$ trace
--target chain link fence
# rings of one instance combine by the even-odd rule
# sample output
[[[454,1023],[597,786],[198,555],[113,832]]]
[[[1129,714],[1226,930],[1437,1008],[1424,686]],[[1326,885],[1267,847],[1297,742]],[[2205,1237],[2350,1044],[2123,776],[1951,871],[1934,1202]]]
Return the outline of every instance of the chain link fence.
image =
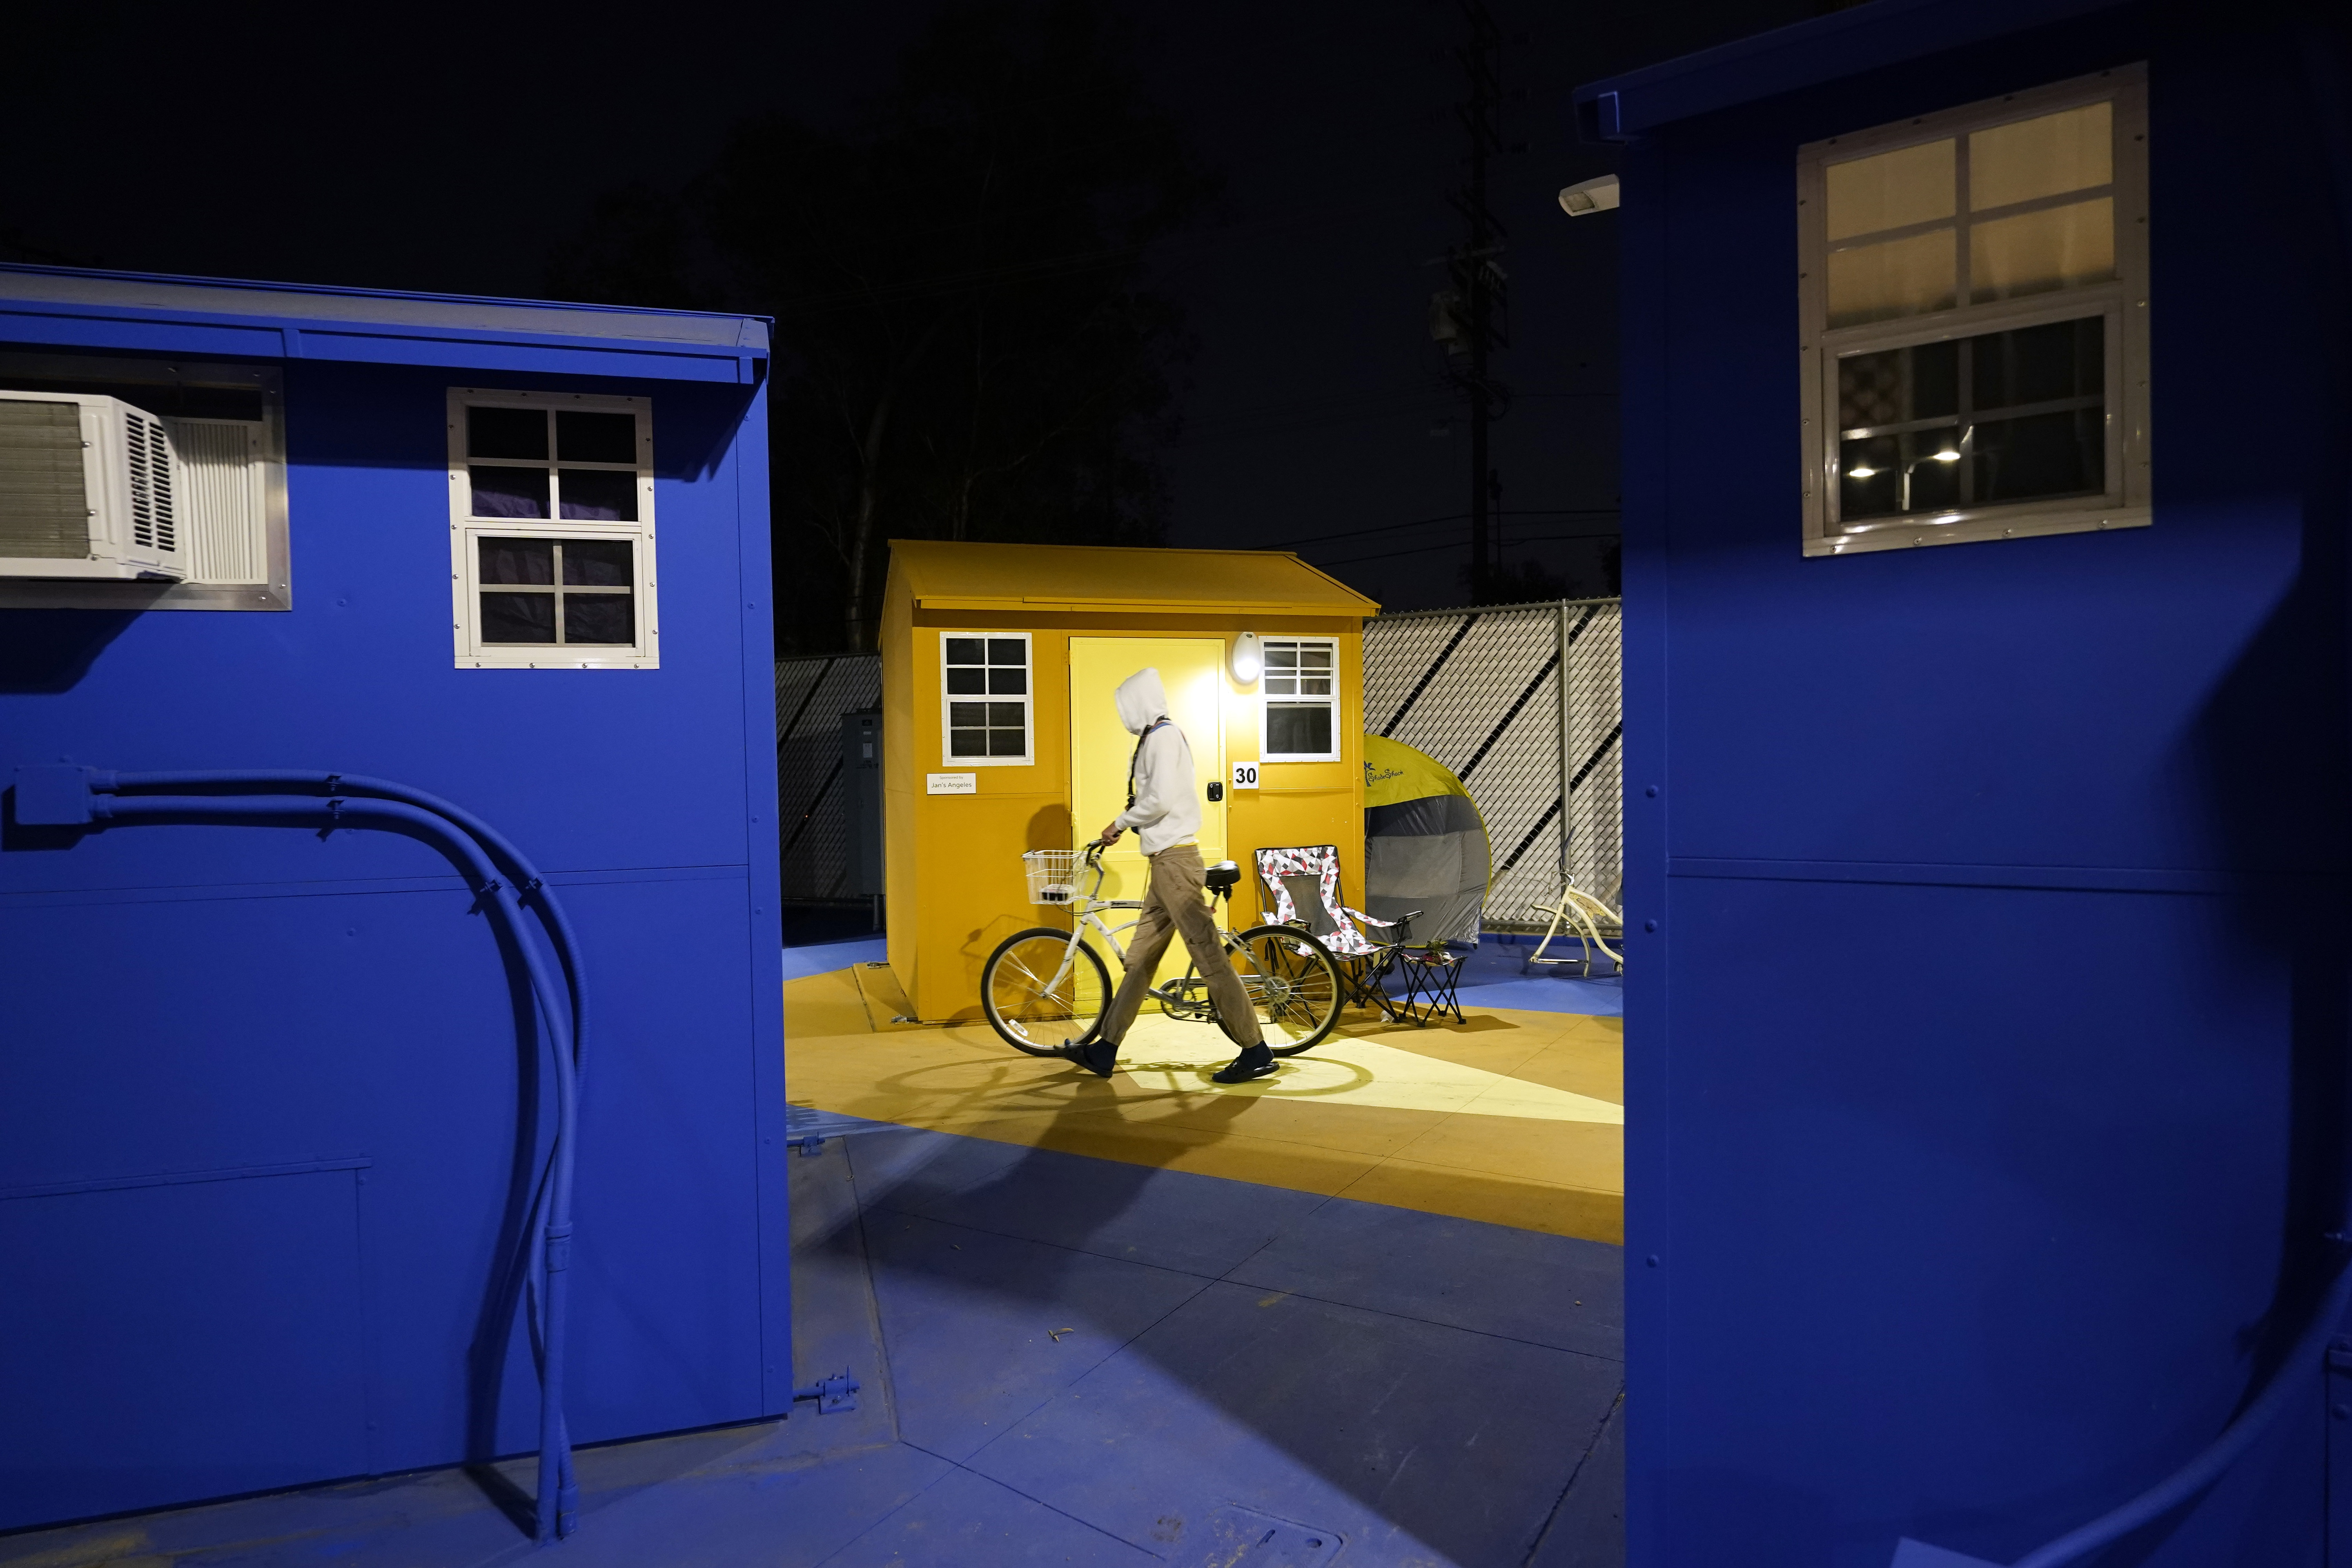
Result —
[[[1556,900],[1563,879],[1613,905],[1621,901],[1622,845],[1620,601],[1612,599],[1404,613],[1377,617],[1365,626],[1366,726],[1433,756],[1462,779],[1485,819],[1495,862],[1484,921],[1488,931],[1541,930],[1549,918],[1535,911]]]
[[[782,848],[782,896],[787,902],[835,902],[856,899],[841,721],[845,714],[879,706],[881,686],[878,653],[780,659],[775,666],[777,765]]]

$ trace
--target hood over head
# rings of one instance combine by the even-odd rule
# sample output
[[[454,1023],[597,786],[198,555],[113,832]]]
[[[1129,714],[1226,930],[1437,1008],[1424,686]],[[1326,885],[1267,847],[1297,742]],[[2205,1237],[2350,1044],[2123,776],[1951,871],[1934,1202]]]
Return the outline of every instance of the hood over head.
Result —
[[[1128,678],[1116,690],[1115,701],[1120,722],[1130,734],[1140,734],[1153,721],[1168,714],[1167,703],[1159,670],[1147,667]]]

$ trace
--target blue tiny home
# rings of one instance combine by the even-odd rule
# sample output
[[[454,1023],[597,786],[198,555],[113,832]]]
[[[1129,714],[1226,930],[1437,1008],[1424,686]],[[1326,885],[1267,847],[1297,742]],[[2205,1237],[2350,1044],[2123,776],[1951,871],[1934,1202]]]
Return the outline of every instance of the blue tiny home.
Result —
[[[773,1415],[791,1403],[764,399],[769,332],[760,319],[15,268],[0,269],[0,1529],[541,1449],[545,1536],[570,1444]]]
[[[2352,76],[2342,7],[2043,0],[1883,0],[1578,90],[1583,134],[1622,144],[1628,986],[1629,1531],[1634,1568],[2013,1562],[2081,1525],[2107,1521],[2036,1568],[2120,1539],[2105,1562],[2174,1565],[2352,1563],[2352,1378],[2326,1351],[2345,1303],[2347,1152],[2346,524],[2352,520]]]

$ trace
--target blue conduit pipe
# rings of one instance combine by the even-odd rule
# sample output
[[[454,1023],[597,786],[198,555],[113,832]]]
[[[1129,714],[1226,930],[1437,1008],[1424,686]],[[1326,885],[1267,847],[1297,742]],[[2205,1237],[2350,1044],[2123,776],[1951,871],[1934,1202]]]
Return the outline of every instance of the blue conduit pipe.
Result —
[[[552,892],[519,848],[476,816],[425,792],[374,777],[298,770],[120,773],[85,769],[92,796],[89,814],[94,823],[191,818],[320,822],[330,827],[373,823],[408,826],[451,849],[472,873],[484,909],[499,921],[522,957],[554,1057],[558,1126],[523,1234],[533,1253],[531,1277],[540,1284],[532,1323],[541,1390],[535,1538],[542,1544],[571,1534],[578,1525],[578,1490],[562,1406],[578,1086],[585,1033],[584,979],[575,931]],[[520,914],[526,906],[537,912],[557,951],[564,973],[563,1005]],[[238,792],[182,795],[121,793],[173,788]],[[316,790],[313,795],[255,795],[241,792],[287,788]]]
[[[2186,1504],[2216,1481],[2262,1436],[2304,1387],[2303,1380],[2319,1358],[2352,1300],[2352,1264],[2341,1264],[2307,1328],[2275,1370],[2261,1394],[2200,1453],[2164,1480],[2120,1506],[2018,1559],[2011,1568],[2064,1568]],[[1907,1539],[1898,1544],[1891,1568],[1959,1568],[1965,1564],[1995,1565],[1949,1551],[1925,1547]]]

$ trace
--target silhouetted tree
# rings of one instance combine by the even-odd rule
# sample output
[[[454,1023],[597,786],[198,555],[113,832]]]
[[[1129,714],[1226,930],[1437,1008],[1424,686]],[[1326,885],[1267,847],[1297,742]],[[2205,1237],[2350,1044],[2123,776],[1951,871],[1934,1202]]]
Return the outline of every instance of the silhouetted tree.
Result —
[[[780,342],[771,416],[780,647],[872,647],[889,537],[1149,543],[1161,537],[1166,489],[1156,454],[1173,428],[1171,378],[1189,350],[1179,307],[1148,287],[1143,247],[1187,222],[1212,190],[1169,117],[1142,94],[1126,35],[1091,0],[982,0],[945,10],[903,57],[896,81],[856,134],[831,134],[783,115],[740,127],[711,167],[676,195],[642,188],[612,193],[551,283],[561,295],[655,304],[704,304],[774,314]]]

